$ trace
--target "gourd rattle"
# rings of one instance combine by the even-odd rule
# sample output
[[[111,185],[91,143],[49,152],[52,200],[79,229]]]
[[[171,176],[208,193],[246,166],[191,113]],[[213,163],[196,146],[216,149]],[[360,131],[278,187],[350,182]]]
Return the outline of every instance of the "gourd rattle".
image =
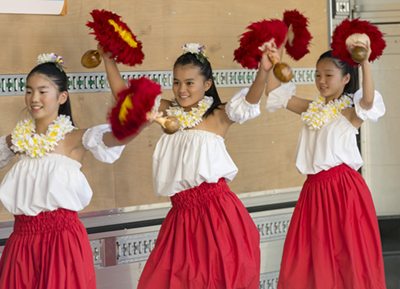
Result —
[[[291,80],[293,76],[293,72],[289,65],[285,63],[279,62],[279,60],[271,55],[269,55],[269,58],[273,64],[274,65],[273,70],[274,74],[280,81],[285,83],[290,81]]]
[[[100,65],[101,61],[101,53],[97,50],[88,50],[88,51],[84,53],[81,59],[81,63],[84,67],[89,68],[94,68]]]
[[[179,130],[180,125],[179,121],[176,117],[172,116],[167,116],[169,117],[164,117],[156,118],[154,121],[158,123],[162,126],[163,130],[166,134],[173,134]]]
[[[362,21],[358,19],[348,20],[350,19],[344,19],[335,29],[332,37],[331,48],[333,57],[338,57],[341,61],[345,61],[351,66],[357,66],[368,57],[368,61],[371,62],[378,58],[382,55],[383,51],[386,46],[386,42],[383,38],[383,33],[380,32],[378,28],[367,21]],[[368,56],[368,51],[363,47],[357,46],[349,52],[349,46],[362,42],[367,47],[369,47],[370,54]]]

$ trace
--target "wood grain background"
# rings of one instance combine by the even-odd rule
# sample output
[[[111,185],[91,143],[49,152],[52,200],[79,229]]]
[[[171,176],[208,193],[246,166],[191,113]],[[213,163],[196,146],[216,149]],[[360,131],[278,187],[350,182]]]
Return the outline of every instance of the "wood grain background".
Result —
[[[105,71],[103,65],[91,70],[82,67],[79,61],[85,51],[96,47],[94,37],[85,25],[91,19],[90,12],[94,9],[107,9],[120,15],[144,46],[145,60],[141,66],[133,67],[120,66],[121,71],[171,70],[175,60],[181,53],[181,47],[184,43],[193,42],[204,44],[213,69],[241,69],[240,65],[233,61],[233,52],[238,46],[238,37],[251,22],[272,18],[282,19],[283,12],[287,9],[297,9],[309,18],[312,37],[311,53],[297,63],[287,56],[283,59],[293,67],[314,67],[317,57],[327,49],[327,27],[326,0],[288,0],[284,1],[258,0],[203,0],[199,1],[165,0],[130,0],[68,0],[67,15],[61,16],[0,14],[0,36],[2,43],[0,58],[0,74],[24,74],[33,69],[38,54],[54,52],[63,56],[66,63],[68,73]],[[241,125],[237,124],[232,126],[226,137],[227,149],[240,171],[230,187],[234,192],[241,193],[301,186],[305,178],[297,172],[293,162],[299,130],[302,124],[298,116],[284,110],[271,114],[265,110],[265,95],[261,103],[262,115]],[[121,158],[114,164],[104,164],[94,159],[90,153],[86,155],[82,170],[87,177],[94,192],[93,199],[85,211],[90,211],[163,202],[168,198],[155,198],[152,186],[152,153],[162,130],[154,124],[127,146]],[[73,118],[80,128],[89,127],[106,122],[106,116],[111,100],[111,93],[79,93],[70,95],[73,108]],[[26,116],[24,109],[24,96],[0,96],[0,135],[9,134],[17,122]],[[299,95],[311,98],[318,93],[314,85],[302,85],[297,88]],[[228,101],[238,88],[220,88],[219,93],[223,101]],[[0,221],[12,220],[12,216],[0,206]],[[1,181],[16,159],[0,171]],[[172,91],[165,90],[163,96],[169,99],[173,98]]]

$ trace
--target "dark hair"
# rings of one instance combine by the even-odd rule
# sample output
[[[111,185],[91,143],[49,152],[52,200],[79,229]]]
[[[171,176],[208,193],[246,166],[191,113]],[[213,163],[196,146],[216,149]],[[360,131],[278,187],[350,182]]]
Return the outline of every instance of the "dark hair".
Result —
[[[198,60],[194,54],[190,53],[187,53],[180,56],[175,62],[173,67],[175,68],[178,65],[182,65],[182,66],[190,64],[200,69],[200,74],[207,80],[211,79],[212,83],[211,87],[205,92],[206,95],[213,97],[213,103],[209,109],[205,112],[206,113],[202,116],[206,118],[208,115],[213,114],[214,109],[219,109],[218,106],[222,104],[216,88],[213,76],[211,65],[209,61],[204,57],[204,64]]]
[[[357,67],[353,67],[347,64],[349,63],[342,61],[337,57],[333,57],[332,55],[332,51],[330,50],[321,55],[317,62],[317,64],[323,59],[328,59],[332,61],[335,65],[337,68],[341,70],[342,76],[346,76],[348,74],[350,75],[350,79],[348,83],[345,85],[343,93],[349,93],[354,94],[358,89],[358,72]]]
[[[59,93],[66,91],[68,93],[68,79],[66,74],[64,70],[60,70],[54,63],[48,62],[50,63],[45,63],[38,65],[31,70],[27,77],[28,80],[31,75],[37,74],[41,74],[47,77],[54,83],[57,88]],[[69,116],[73,126],[74,124],[72,117],[72,114],[70,101],[69,94],[68,94],[67,99],[65,103],[60,105],[58,112],[58,115],[65,115]]]

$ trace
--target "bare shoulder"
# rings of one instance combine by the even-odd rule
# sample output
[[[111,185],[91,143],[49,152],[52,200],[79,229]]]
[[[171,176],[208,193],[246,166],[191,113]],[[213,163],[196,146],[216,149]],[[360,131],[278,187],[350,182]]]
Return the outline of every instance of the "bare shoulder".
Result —
[[[222,103],[224,104],[220,104],[215,110],[214,108],[214,113],[215,115],[221,123],[229,124],[228,125],[228,126],[234,123],[234,121],[230,120],[226,112],[226,103]]]
[[[350,107],[352,108],[349,108],[342,110],[342,114],[346,117],[353,126],[358,129],[361,125],[363,122],[363,120],[357,116],[356,112],[355,107]]]
[[[9,135],[7,135],[6,138],[6,142],[9,148],[11,148],[12,144],[12,138],[11,134]]]
[[[75,130],[74,130],[66,136],[66,141],[67,141],[69,146],[73,148],[83,147],[83,143],[82,142],[83,136],[87,130],[88,129],[77,129]]]
[[[166,113],[166,110],[172,105],[172,101],[164,99],[161,99],[160,108],[159,106],[159,111],[163,112],[165,116]]]

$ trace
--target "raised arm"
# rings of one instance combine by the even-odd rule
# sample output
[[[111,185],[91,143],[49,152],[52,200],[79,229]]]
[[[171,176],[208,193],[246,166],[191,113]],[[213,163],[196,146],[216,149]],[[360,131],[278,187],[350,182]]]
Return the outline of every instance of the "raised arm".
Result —
[[[265,87],[265,92],[266,96],[268,96],[270,92],[281,86],[281,81],[276,77],[274,73],[269,73],[268,75],[266,89]],[[285,45],[285,43],[283,43],[277,50],[277,52],[274,56],[280,60],[282,59],[283,53],[283,49]]]
[[[311,101],[309,100],[299,98],[294,95],[290,95],[289,99],[285,108],[295,113],[300,114],[306,111]],[[264,93],[268,96],[273,91],[277,89],[281,86],[281,81],[276,77],[274,73],[269,73],[268,75],[266,88]],[[284,44],[282,44],[280,48],[277,50],[277,54],[273,55],[279,59],[282,59]]]
[[[375,93],[374,84],[370,66],[370,64],[368,60],[370,53],[370,48],[368,44],[368,47],[362,44],[356,44],[356,46],[360,46],[366,48],[368,52],[367,55],[366,59],[362,62],[361,61],[362,80],[363,96],[361,100],[360,101],[360,106],[366,110],[368,110],[372,108],[374,100]]]
[[[373,108],[376,95],[374,84],[369,61],[368,61],[371,51],[369,43],[366,44],[358,42],[355,44],[350,46],[350,51],[352,51],[355,47],[359,46],[365,48],[367,51],[367,56],[365,60],[360,63],[362,74],[362,90],[361,99],[359,99],[359,106],[366,111],[363,116],[357,115],[357,111],[355,107],[343,113],[350,121],[356,128],[359,128],[363,122],[368,117],[369,113],[378,117],[371,117],[371,121],[375,122],[379,116],[384,114],[385,110],[383,102],[377,104],[376,111],[369,111],[374,109]],[[358,98],[356,93],[354,97],[355,99]],[[380,94],[378,93],[379,97],[381,98]]]
[[[108,81],[110,85],[112,93],[115,99],[117,97],[118,93],[126,89],[128,87],[127,86],[122,77],[119,71],[116,63],[114,59],[110,58],[108,53],[102,53],[102,57],[104,62],[107,75]]]
[[[277,57],[277,50],[274,42],[270,45],[267,45],[265,51],[263,52],[259,67],[259,69],[255,79],[248,92],[246,96],[246,101],[252,104],[257,104],[260,100],[265,87],[266,82],[269,75],[274,73],[268,73],[272,70],[273,65],[271,61],[268,56],[268,54],[272,54]]]
[[[268,74],[273,65],[268,56],[268,53],[276,54],[276,48],[270,46],[266,46],[261,59],[256,77],[253,83],[249,89],[243,89],[237,92],[225,106],[225,111],[221,110],[220,117],[220,121],[225,129],[217,133],[224,136],[228,127],[235,122],[242,124],[247,120],[257,117],[260,113],[260,102],[266,82]]]

